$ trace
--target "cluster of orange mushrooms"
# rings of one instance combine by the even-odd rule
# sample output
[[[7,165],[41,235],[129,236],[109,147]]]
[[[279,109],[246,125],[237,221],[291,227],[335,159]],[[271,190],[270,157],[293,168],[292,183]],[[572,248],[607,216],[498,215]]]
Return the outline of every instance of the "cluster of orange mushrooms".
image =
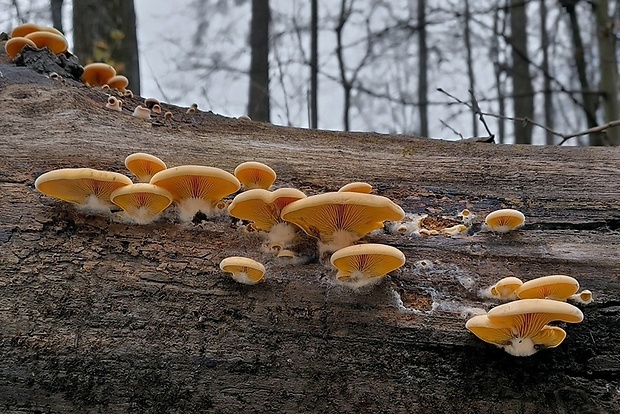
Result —
[[[125,158],[125,166],[136,176],[136,183],[123,174],[86,168],[59,169],[42,174],[35,182],[36,189],[47,195],[97,211],[109,212],[113,203],[123,210],[124,219],[137,224],[148,224],[157,219],[165,210],[174,205],[180,221],[189,222],[200,212],[209,218],[227,214],[241,221],[241,228],[260,234],[268,251],[278,258],[292,258],[297,254],[291,249],[302,231],[318,240],[318,249],[321,254],[331,253],[330,262],[337,270],[335,277],[341,284],[355,288],[374,283],[405,264],[405,255],[393,246],[374,243],[354,244],[370,232],[384,228],[386,222],[392,223],[391,228],[401,234],[406,212],[388,198],[372,194],[372,185],[361,182],[349,183],[337,191],[308,196],[296,188],[269,189],[277,178],[274,170],[261,162],[244,162],[236,167],[233,174],[212,166],[186,165],[168,168],[162,160],[150,154],[136,153]],[[553,321],[580,322],[584,316],[578,308],[565,302],[568,298],[587,304],[592,298],[591,292],[585,290],[578,294],[579,283],[570,276],[555,275],[524,282],[514,277],[502,279],[487,290],[487,296],[509,302],[498,306],[483,315],[476,315],[467,321],[466,327],[482,340],[497,345],[513,355],[524,356],[534,354],[538,349],[556,347],[564,340],[566,333],[563,329],[548,324]],[[232,256],[222,260],[219,267],[240,283],[254,284],[264,279],[265,265],[248,257]],[[503,209],[488,213],[481,230],[502,233],[518,229],[524,225],[525,217],[521,212],[511,209]],[[474,214],[464,209],[459,215],[462,222],[452,230],[435,234],[454,234],[470,228]],[[429,235],[418,223],[409,220],[407,230],[413,229],[420,235]],[[236,193],[232,200],[226,198]]]
[[[41,49],[46,47],[57,55],[64,53],[68,50],[68,42],[62,33],[53,27],[40,26],[35,24],[27,23],[14,28],[11,33],[11,38],[5,43],[5,49],[10,58],[15,60],[25,46],[29,46],[36,49]]]

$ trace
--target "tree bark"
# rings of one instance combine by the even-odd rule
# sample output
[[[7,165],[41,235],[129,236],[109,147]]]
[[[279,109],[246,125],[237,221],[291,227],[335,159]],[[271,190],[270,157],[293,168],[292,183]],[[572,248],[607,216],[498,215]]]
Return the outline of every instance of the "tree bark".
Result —
[[[63,26],[62,18],[62,14],[63,0],[51,0],[50,5],[52,20],[53,27],[60,31],[64,33]]]
[[[520,118],[528,118],[533,119],[534,113],[534,94],[531,77],[529,71],[527,30],[528,24],[526,9],[527,3],[520,0],[510,0],[511,4],[510,9],[510,15],[512,62],[512,74],[514,116]],[[532,125],[520,122],[514,122],[515,143],[524,144],[532,144]]]
[[[582,102],[588,128],[592,128],[598,125],[596,114],[597,104],[598,98],[591,91],[587,75],[587,64],[585,59],[583,42],[581,36],[581,32],[575,8],[576,4],[578,0],[562,0],[562,4],[568,14],[572,33],[573,41],[575,64],[577,71],[579,81],[582,91]],[[593,134],[588,137],[590,145],[595,146],[604,145],[601,134]]]
[[[270,122],[269,70],[269,37],[270,15],[269,0],[252,0],[252,10],[250,42],[251,50],[250,79],[248,109],[248,114],[252,120],[266,122]]]
[[[11,65],[0,65],[0,172],[0,404],[5,412],[154,413],[172,412],[265,413],[277,412],[496,413],[614,413],[620,409],[620,313],[619,210],[616,173],[620,168],[620,148],[533,147],[451,142],[410,137],[295,129],[233,119],[199,111],[187,118],[186,109],[162,103],[173,119],[155,113],[149,122],[130,116],[142,98],[126,98],[122,113],[105,110],[106,91],[51,79]],[[376,194],[388,197],[408,212],[453,217],[465,207],[476,214],[478,224],[489,211],[508,206],[525,212],[527,222],[522,230],[504,235],[477,233],[458,236],[407,237],[391,231],[376,231],[363,241],[394,245],[407,256],[406,265],[373,287],[354,292],[334,283],[334,269],[313,258],[315,243],[305,236],[297,261],[279,261],[261,248],[260,238],[233,228],[227,216],[181,225],[172,212],[153,224],[139,226],[120,221],[116,214],[94,215],[38,193],[32,184],[40,174],[56,168],[87,167],[127,173],[123,159],[138,150],[161,157],[170,167],[188,164],[210,165],[232,171],[242,161],[255,160],[270,164],[278,173],[277,187],[298,187],[309,195],[334,190],[351,181],[370,181]],[[569,333],[561,346],[526,357],[514,357],[473,337],[463,326],[472,308],[488,309],[499,303],[478,294],[501,278],[514,275],[525,280],[550,273],[576,276],[582,288],[594,291],[594,303],[581,307],[586,319],[581,324],[559,324]],[[219,270],[219,261],[235,254],[262,260],[268,271],[265,281],[257,286],[240,285]]]
[[[74,42],[73,53],[78,56],[83,65],[94,62],[103,61],[115,67],[117,73],[126,76],[129,80],[129,88],[136,94],[140,93],[139,59],[136,29],[136,18],[133,0],[110,0],[105,2],[90,0],[73,0],[73,34]]]
[[[610,122],[620,118],[620,106],[618,102],[618,64],[615,49],[616,42],[614,34],[612,30],[613,22],[608,13],[608,0],[599,0],[593,3],[593,8],[596,22],[599,57],[600,89],[602,96],[603,107],[605,116],[605,122]],[[605,144],[619,146],[620,144],[620,128],[613,128],[606,132]]]
[[[426,38],[426,0],[418,0],[418,46],[419,52],[418,79],[418,96],[420,119],[420,136],[429,136],[428,125],[428,50]]]
[[[544,125],[548,128],[554,130],[553,102],[553,98],[551,86],[551,80],[549,66],[549,35],[547,29],[547,9],[546,0],[540,0],[540,23],[541,43],[542,55],[543,57],[541,66],[544,78],[543,85],[544,92],[543,93],[545,121]],[[546,131],[545,136],[545,141],[546,145],[553,145],[555,142],[555,137],[550,131]]]
[[[311,113],[310,127],[314,129],[318,128],[318,0],[311,0],[311,57],[310,61],[311,75],[311,82],[310,89],[311,93],[310,98],[310,115]]]

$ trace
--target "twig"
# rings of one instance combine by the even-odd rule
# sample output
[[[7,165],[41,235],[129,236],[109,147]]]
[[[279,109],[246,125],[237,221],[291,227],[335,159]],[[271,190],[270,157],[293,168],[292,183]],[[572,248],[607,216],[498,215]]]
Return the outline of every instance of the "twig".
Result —
[[[479,120],[481,121],[489,135],[489,137],[494,138],[495,136],[490,130],[484,118],[484,116],[479,106],[475,96],[473,90],[469,90],[470,96],[471,94],[473,108],[475,113],[479,115]]]
[[[557,145],[562,145],[567,141],[572,138],[590,134],[603,132],[610,128],[620,126],[620,119],[608,122],[606,124],[590,128],[586,130],[570,134],[564,134],[556,131],[544,125],[538,123],[526,117],[514,117],[479,111],[480,115],[488,116],[500,119],[504,119],[531,125],[541,128],[558,137],[562,138],[562,141]],[[436,89],[451,98],[457,102],[466,106],[471,109],[475,109],[471,105],[450,94],[441,88]],[[490,134],[487,127],[487,132]]]
[[[449,125],[441,119],[439,119],[440,123],[447,128],[451,130],[454,134],[458,135],[461,139],[464,139],[463,135],[454,129]]]

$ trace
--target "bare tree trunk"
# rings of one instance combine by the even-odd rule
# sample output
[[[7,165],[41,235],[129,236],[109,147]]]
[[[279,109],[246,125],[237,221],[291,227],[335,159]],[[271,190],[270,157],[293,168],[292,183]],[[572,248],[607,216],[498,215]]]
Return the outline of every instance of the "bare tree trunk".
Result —
[[[534,93],[531,78],[529,72],[527,33],[528,22],[526,10],[526,3],[520,0],[511,0],[510,14],[512,61],[512,75],[514,114],[515,117],[532,119],[534,114]],[[532,144],[532,125],[519,122],[515,122],[514,127],[515,143],[524,144]]]
[[[269,35],[270,17],[269,0],[252,0],[252,8],[251,31],[250,39],[251,49],[250,80],[249,93],[248,114],[253,120],[266,122],[270,121],[269,75]]]
[[[129,80],[129,88],[136,94],[140,93],[139,59],[136,29],[136,18],[133,0],[108,0],[103,2],[94,0],[73,0],[73,8],[74,52],[83,64],[99,61],[103,61],[115,67],[118,73],[126,76]]]
[[[428,77],[427,73],[428,69],[428,51],[426,37],[426,0],[418,0],[418,36],[419,46],[418,85],[418,95],[420,118],[420,135],[425,137],[429,136],[428,129]]]
[[[353,3],[353,1],[347,8],[347,0],[341,0],[341,4],[337,27],[335,28],[337,41],[336,52],[339,65],[340,79],[344,92],[343,128],[346,132],[350,130],[350,114],[351,98],[352,82],[348,79],[346,71],[343,46],[343,30],[349,17]]]
[[[552,91],[551,88],[551,79],[549,75],[549,44],[548,33],[546,24],[547,20],[547,11],[546,0],[540,0],[540,15],[541,45],[543,59],[542,61],[542,65],[544,80],[544,102],[545,126],[550,129],[554,128]],[[545,137],[545,141],[546,145],[553,145],[555,142],[555,136],[547,129]]]
[[[606,123],[620,118],[620,110],[618,100],[618,64],[615,51],[615,38],[612,31],[612,20],[608,14],[608,0],[598,0],[592,3],[595,16],[599,54],[600,85],[599,89],[602,94],[603,105]],[[614,145],[620,145],[620,128],[612,128],[606,131],[607,144]]]
[[[314,129],[318,128],[318,0],[311,0],[311,58],[310,62],[311,72],[311,84],[310,88],[311,92],[310,101],[310,112],[311,114],[310,127]]]
[[[466,50],[466,55],[467,71],[469,82],[469,89],[473,94],[475,91],[475,78],[473,70],[472,52],[472,48],[470,36],[470,21],[471,17],[470,12],[469,0],[465,0],[464,3],[465,10],[464,11],[464,38]],[[474,138],[478,136],[478,121],[476,111],[472,104],[472,130]]]
[[[506,124],[504,116],[506,115],[504,85],[502,78],[502,74],[505,73],[505,63],[500,61],[500,54],[499,39],[505,37],[503,36],[505,29],[505,12],[502,21],[502,28],[500,31],[500,14],[501,10],[500,3],[503,0],[498,0],[496,6],[493,18],[493,34],[490,53],[494,71],[496,88],[497,92],[498,110],[500,116],[497,121],[498,127],[497,142],[501,144],[505,142]]]
[[[53,27],[60,31],[64,33],[62,19],[62,14],[63,0],[51,0],[50,8],[51,10],[52,21]]]
[[[580,28],[575,9],[575,5],[580,0],[562,0],[561,2],[568,14],[573,38],[574,56],[578,76],[582,91],[582,99],[584,111],[586,117],[588,128],[594,128],[598,123],[596,118],[597,96],[591,93],[587,76],[587,64],[585,59],[583,42],[581,37]],[[589,142],[591,146],[605,145],[600,134],[593,134],[589,136]]]

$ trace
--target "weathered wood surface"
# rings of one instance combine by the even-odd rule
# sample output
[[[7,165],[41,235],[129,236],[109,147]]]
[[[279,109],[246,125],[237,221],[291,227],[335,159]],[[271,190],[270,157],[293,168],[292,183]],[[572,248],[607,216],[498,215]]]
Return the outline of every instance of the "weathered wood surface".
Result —
[[[24,69],[1,67],[0,94],[0,411],[9,413],[230,412],[561,413],[620,413],[620,302],[619,297],[620,149],[537,147],[448,142],[407,137],[311,131],[270,126],[201,113],[184,117],[184,108],[163,107],[175,111],[174,123],[138,121],[129,115],[139,99],[127,99],[121,115],[104,109],[106,94],[69,82],[47,80]],[[111,217],[87,216],[72,207],[39,194],[32,185],[39,174],[55,168],[87,166],[126,173],[123,158],[136,151],[150,152],[171,165],[204,164],[232,171],[241,161],[256,160],[268,163],[278,172],[277,186],[295,186],[310,194],[333,190],[350,181],[365,180],[374,185],[378,194],[388,196],[408,211],[450,216],[467,207],[481,216],[499,207],[519,208],[529,219],[523,231],[500,237],[488,234],[421,238],[378,233],[367,240],[395,245],[407,255],[407,265],[372,289],[354,293],[333,283],[333,271],[319,261],[297,265],[277,262],[259,249],[259,241],[231,228],[227,218],[189,226],[166,219],[145,227],[123,224]],[[468,307],[490,308],[495,303],[478,295],[479,290],[508,275],[526,279],[554,273],[570,274],[595,293],[595,302],[582,308],[586,318],[582,324],[566,326],[568,337],[560,347],[520,359],[480,341],[464,329]],[[217,268],[220,259],[237,253],[263,260],[268,270],[266,282],[252,288],[237,284]],[[415,263],[424,259],[435,263],[431,270],[420,270]]]

